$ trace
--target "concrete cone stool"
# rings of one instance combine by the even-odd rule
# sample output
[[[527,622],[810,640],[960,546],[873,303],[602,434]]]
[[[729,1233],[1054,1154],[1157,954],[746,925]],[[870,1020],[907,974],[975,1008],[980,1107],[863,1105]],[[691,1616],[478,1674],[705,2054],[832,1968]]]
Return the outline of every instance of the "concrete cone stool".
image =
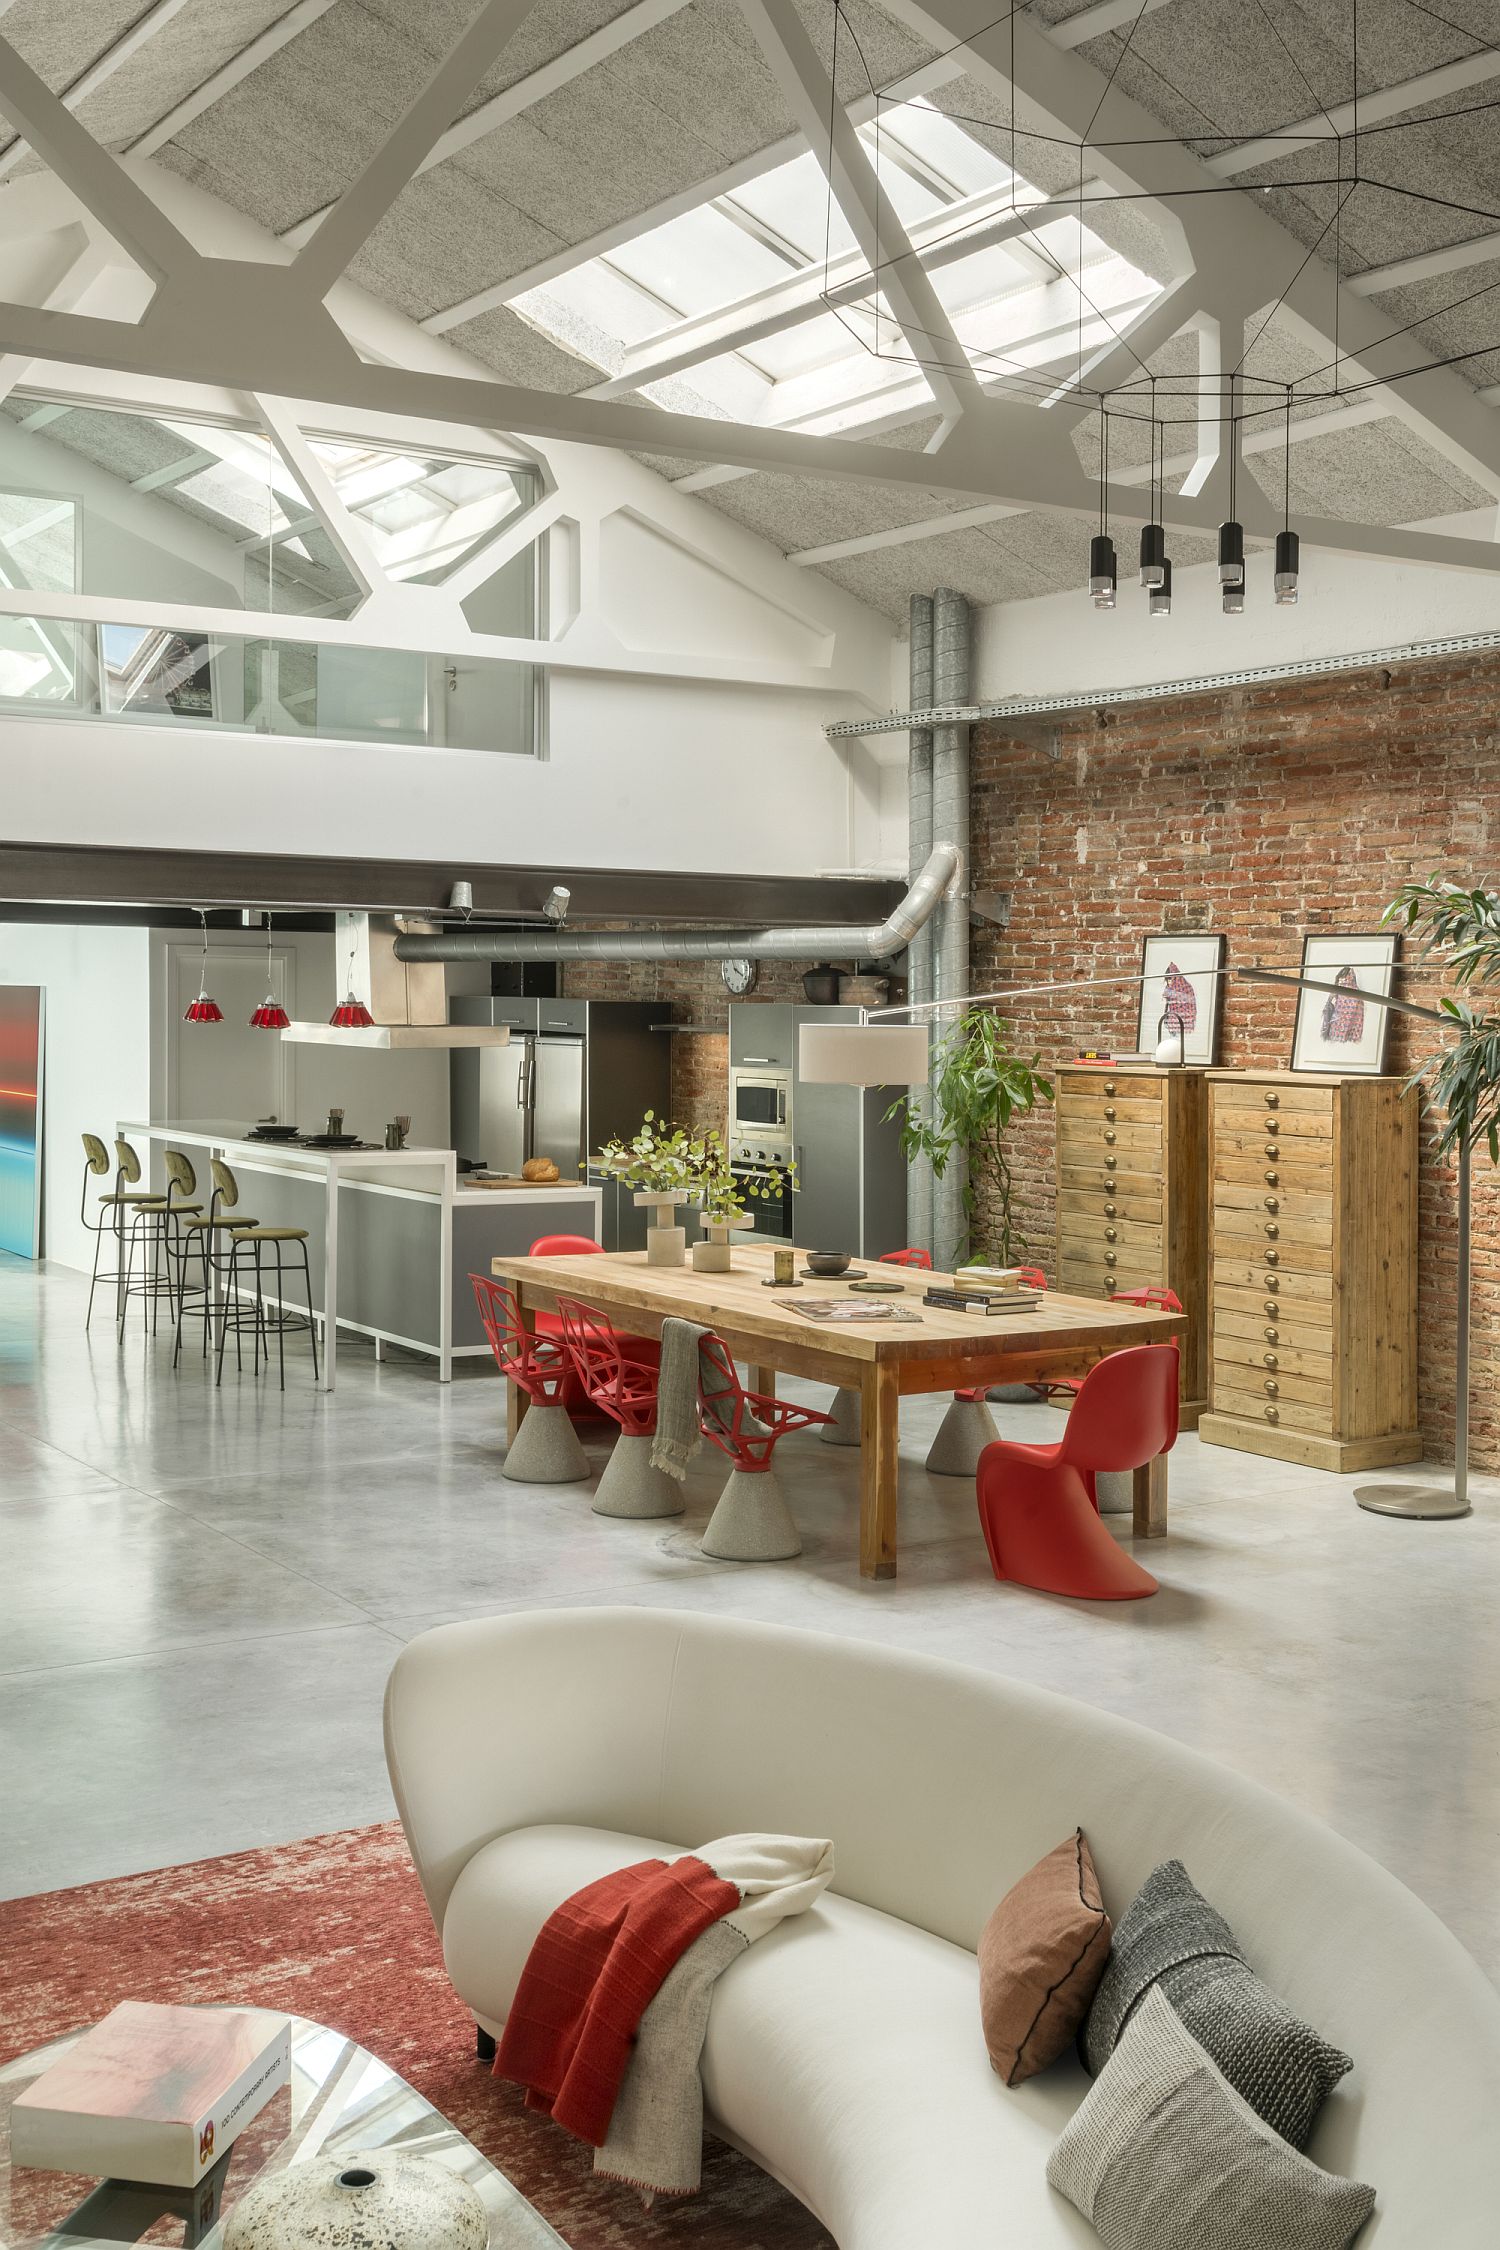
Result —
[[[629,1519],[654,1519],[681,1515],[686,1508],[680,1484],[650,1463],[654,1434],[622,1432],[617,1436],[609,1461],[601,1477],[592,1504],[593,1512],[606,1516]]]
[[[927,1453],[925,1466],[930,1473],[973,1480],[977,1474],[980,1454],[1001,1435],[984,1400],[966,1400],[954,1397]]]
[[[500,1473],[513,1482],[543,1484],[587,1481],[592,1472],[566,1409],[559,1403],[531,1403],[508,1450]]]
[[[773,1470],[748,1471],[737,1468],[731,1471],[699,1545],[701,1553],[716,1559],[752,1562],[789,1559],[802,1553],[802,1542]]]
[[[840,1388],[835,1393],[830,1407],[831,1421],[819,1430],[820,1440],[827,1444],[847,1447],[858,1446],[861,1442],[861,1400],[859,1392],[848,1388]]]
[[[1095,1476],[1095,1493],[1100,1512],[1115,1514],[1133,1512],[1133,1478],[1129,1471],[1098,1471]]]

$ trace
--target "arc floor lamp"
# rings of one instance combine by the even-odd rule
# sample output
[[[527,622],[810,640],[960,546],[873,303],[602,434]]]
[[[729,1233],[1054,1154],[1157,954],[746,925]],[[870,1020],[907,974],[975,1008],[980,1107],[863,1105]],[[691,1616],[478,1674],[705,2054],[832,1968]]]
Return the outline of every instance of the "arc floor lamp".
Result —
[[[1138,972],[1058,981],[863,1010],[857,1023],[802,1025],[799,1035],[798,1075],[811,1082],[902,1086],[921,1085],[929,1079],[931,1019],[946,1010],[1111,986],[1139,986],[1147,980]],[[1468,1490],[1471,1256],[1471,1142],[1459,1143],[1457,1163],[1458,1208],[1455,1470],[1452,1487],[1407,1481],[1356,1486],[1356,1503],[1371,1512],[1422,1520],[1457,1518],[1471,1513]],[[1381,993],[1263,967],[1226,965],[1202,973],[1349,997],[1441,1025],[1447,1020],[1439,1011]],[[919,1017],[919,1021],[898,1023],[884,1020],[894,1016]]]

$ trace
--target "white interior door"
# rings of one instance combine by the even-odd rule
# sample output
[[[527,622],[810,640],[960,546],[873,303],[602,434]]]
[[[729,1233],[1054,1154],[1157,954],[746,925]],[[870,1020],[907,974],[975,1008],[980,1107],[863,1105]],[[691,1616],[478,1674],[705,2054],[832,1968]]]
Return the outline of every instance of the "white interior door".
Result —
[[[171,945],[168,987],[167,1117],[182,1122],[220,1122],[242,1130],[269,1115],[290,1121],[294,1115],[293,1048],[277,1032],[251,1028],[248,1018],[266,996],[266,955],[262,949],[209,947],[207,989],[224,1013],[222,1023],[203,1025],[185,1023],[183,1014],[199,990],[201,950],[197,941]],[[272,995],[295,1016],[295,954],[291,949],[273,948],[271,958]]]

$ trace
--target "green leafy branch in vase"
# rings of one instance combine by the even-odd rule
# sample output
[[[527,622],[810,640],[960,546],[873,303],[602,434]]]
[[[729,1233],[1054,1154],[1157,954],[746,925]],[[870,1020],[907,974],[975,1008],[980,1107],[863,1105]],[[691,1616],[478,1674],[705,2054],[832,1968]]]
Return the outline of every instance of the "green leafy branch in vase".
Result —
[[[796,1168],[793,1164],[775,1171],[759,1167],[742,1169],[736,1174],[725,1139],[716,1129],[708,1129],[698,1144],[700,1154],[699,1191],[704,1222],[744,1226],[754,1215],[747,1210],[750,1203],[778,1200],[785,1183],[797,1192]]]
[[[957,1150],[969,1159],[962,1200],[966,1227],[960,1258],[1004,1265],[1023,1263],[1029,1247],[1013,1213],[1013,1175],[1002,1139],[1013,1120],[1054,1097],[1052,1083],[1039,1072],[1040,1053],[1023,1056],[1010,1048],[1005,1021],[992,1010],[975,1007],[959,1016],[936,1050],[930,1105],[921,1095],[900,1097],[885,1115],[901,1119],[901,1144],[906,1158],[925,1157],[940,1180]]]
[[[628,1140],[612,1139],[590,1160],[595,1168],[611,1171],[625,1184],[642,1193],[679,1194],[699,1204],[704,1221],[728,1224],[745,1224],[749,1204],[778,1198],[787,1177],[796,1190],[795,1165],[778,1172],[756,1167],[735,1173],[724,1137],[714,1128],[697,1136],[646,1111],[639,1131]]]
[[[1440,1155],[1484,1143],[1493,1163],[1500,1164],[1500,1017],[1447,995],[1437,1004],[1454,1029],[1454,1040],[1413,1072],[1409,1084],[1425,1083],[1445,1114],[1436,1146]],[[1481,887],[1469,889],[1435,874],[1430,879],[1405,883],[1385,912],[1385,921],[1401,920],[1409,931],[1422,930],[1421,954],[1446,950],[1452,981],[1465,988],[1500,984],[1500,894]]]

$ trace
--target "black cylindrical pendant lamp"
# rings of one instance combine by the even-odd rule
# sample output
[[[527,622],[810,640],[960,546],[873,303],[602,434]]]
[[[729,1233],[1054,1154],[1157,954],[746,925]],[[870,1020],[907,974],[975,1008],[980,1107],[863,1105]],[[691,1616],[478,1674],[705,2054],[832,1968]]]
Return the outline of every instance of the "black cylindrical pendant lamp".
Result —
[[[1117,559],[1113,539],[1106,533],[1099,533],[1092,538],[1090,554],[1090,589],[1096,608],[1113,609],[1116,605],[1117,583]]]
[[[1140,539],[1140,580],[1143,587],[1150,589],[1159,588],[1163,582],[1162,572],[1166,567],[1164,526],[1158,522],[1149,522],[1143,526]]]
[[[1283,529],[1276,537],[1274,586],[1276,604],[1286,606],[1296,605],[1299,597],[1300,543],[1299,536],[1289,529]]]
[[[1221,523],[1218,536],[1218,561],[1220,582],[1227,585],[1237,580],[1244,582],[1244,543],[1243,526],[1232,518]]]
[[[1169,558],[1163,555],[1160,566],[1161,577],[1151,589],[1148,601],[1148,614],[1152,619],[1169,617],[1172,609],[1172,566]]]

